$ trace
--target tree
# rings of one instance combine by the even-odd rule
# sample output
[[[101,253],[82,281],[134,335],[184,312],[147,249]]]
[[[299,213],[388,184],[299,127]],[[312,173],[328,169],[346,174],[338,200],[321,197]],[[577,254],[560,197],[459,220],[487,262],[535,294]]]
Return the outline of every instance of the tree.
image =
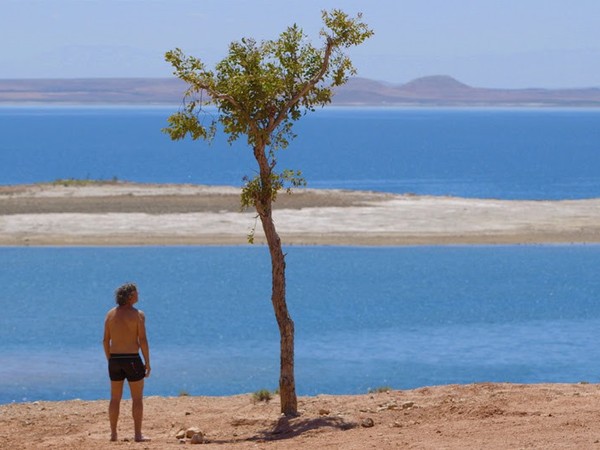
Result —
[[[311,45],[303,31],[296,25],[289,27],[275,40],[257,42],[249,37],[230,44],[228,55],[216,65],[215,71],[208,70],[199,58],[185,55],[180,48],[167,52],[164,58],[174,66],[174,74],[188,84],[181,110],[167,118],[169,126],[163,130],[175,141],[189,136],[194,140],[201,139],[210,140],[214,137],[219,123],[231,143],[244,135],[260,169],[254,178],[244,178],[241,196],[242,208],[254,207],[260,219],[270,253],[272,269],[272,302],[280,333],[280,381],[281,412],[288,416],[297,415],[297,403],[294,374],[294,324],[289,314],[286,301],[285,255],[273,219],[273,205],[280,190],[306,185],[300,171],[287,170],[277,171],[276,151],[285,148],[295,136],[292,130],[293,124],[307,112],[330,103],[334,87],[344,84],[356,71],[344,50],[360,44],[373,34],[360,15],[349,17],[342,10],[322,11],[323,28],[320,33],[322,45],[318,48]],[[217,115],[210,115],[202,108],[207,105],[217,106]],[[253,242],[254,234],[252,230],[248,241]]]

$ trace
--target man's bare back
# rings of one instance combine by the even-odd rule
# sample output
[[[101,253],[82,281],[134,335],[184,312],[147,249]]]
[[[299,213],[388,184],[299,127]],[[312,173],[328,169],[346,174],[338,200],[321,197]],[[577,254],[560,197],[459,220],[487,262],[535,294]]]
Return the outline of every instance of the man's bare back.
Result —
[[[107,313],[105,321],[104,340],[104,347],[107,360],[109,359],[111,354],[131,354],[138,353],[140,349],[144,357],[147,372],[146,376],[149,376],[149,355],[145,324],[145,317],[144,313],[133,306],[138,300],[138,295],[137,291],[133,291],[129,300],[123,304],[113,308]]]
[[[115,307],[108,312],[106,317],[105,324],[110,339],[109,346],[109,353],[116,354],[128,354],[137,353],[140,347],[138,339],[140,335],[140,329],[145,327],[145,320],[144,313],[129,305],[125,306],[119,306]]]

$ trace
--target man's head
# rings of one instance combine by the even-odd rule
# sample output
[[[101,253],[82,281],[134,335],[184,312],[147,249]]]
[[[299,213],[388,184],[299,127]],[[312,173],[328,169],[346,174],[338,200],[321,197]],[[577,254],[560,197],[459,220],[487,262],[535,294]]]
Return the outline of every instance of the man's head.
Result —
[[[131,283],[127,283],[119,287],[115,292],[116,302],[119,306],[123,306],[127,304],[134,296],[137,292],[137,288],[135,284]]]

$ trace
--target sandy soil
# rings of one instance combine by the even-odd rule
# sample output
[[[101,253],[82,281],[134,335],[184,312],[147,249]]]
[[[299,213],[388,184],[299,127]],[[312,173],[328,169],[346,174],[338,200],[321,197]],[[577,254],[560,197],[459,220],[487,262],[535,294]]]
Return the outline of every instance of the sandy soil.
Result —
[[[600,199],[568,201],[510,201],[421,196],[333,190],[298,190],[293,195],[279,194],[274,215],[279,232],[285,244],[370,245],[546,243],[600,242]],[[256,243],[264,242],[259,224],[251,211],[239,212],[239,188],[184,185],[143,185],[120,183],[79,186],[36,185],[0,187],[0,245],[159,245],[192,244],[215,245],[247,243],[247,235],[256,224]]]
[[[132,443],[132,423],[129,400],[123,402],[119,427],[119,441],[110,444],[106,401],[38,402],[0,406],[0,448],[13,449],[96,449],[125,448],[158,449],[180,448],[184,445],[175,437],[180,428],[197,427],[203,432],[206,442],[201,448],[214,449],[451,449],[591,449],[600,448],[600,386],[587,384],[543,384],[537,385],[475,384],[433,387],[356,396],[332,396],[300,397],[299,402],[300,416],[289,420],[279,415],[279,401],[275,399],[269,403],[253,403],[251,394],[228,397],[180,397],[172,398],[150,397],[145,400],[144,433],[152,442]]]

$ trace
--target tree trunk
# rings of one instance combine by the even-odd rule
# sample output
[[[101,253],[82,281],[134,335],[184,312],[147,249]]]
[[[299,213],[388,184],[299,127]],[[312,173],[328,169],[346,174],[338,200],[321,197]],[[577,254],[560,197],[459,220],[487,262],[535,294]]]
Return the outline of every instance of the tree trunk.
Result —
[[[270,252],[272,268],[272,302],[280,333],[280,372],[279,387],[281,403],[281,412],[287,416],[297,416],[297,398],[295,388],[294,363],[294,324],[289,314],[286,301],[285,256],[282,249],[282,245],[272,217],[272,195],[271,178],[272,168],[269,164],[265,154],[265,145],[256,145],[254,149],[254,155],[259,165],[262,187],[262,191],[257,197],[255,205],[261,221]]]
[[[281,242],[274,225],[271,213],[261,218],[271,257],[272,267],[272,302],[280,333],[280,374],[279,385],[281,404],[281,412],[287,416],[297,416],[297,398],[295,388],[294,365],[294,324],[289,314],[286,302],[285,267],[285,255],[283,254]]]

